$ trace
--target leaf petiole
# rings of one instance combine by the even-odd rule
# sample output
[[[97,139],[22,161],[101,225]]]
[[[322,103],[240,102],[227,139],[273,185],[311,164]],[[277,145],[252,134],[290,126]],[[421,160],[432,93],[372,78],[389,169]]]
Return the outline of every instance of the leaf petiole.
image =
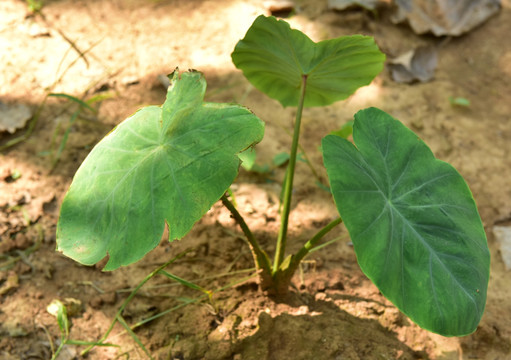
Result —
[[[296,254],[292,256],[288,269],[285,271],[291,271],[292,275],[302,260],[311,252],[317,250],[316,244],[328,233],[338,225],[342,223],[342,218],[339,217],[332,221],[315,234],[311,239],[306,242],[303,246]]]
[[[221,199],[222,203],[231,213],[233,217],[240,227],[245,235],[249,244],[258,270],[261,269],[265,275],[271,275],[271,266],[269,258],[265,251],[261,248],[259,244],[243,218],[234,205],[229,200],[226,195],[223,195]]]
[[[329,232],[338,225],[342,223],[342,218],[339,217],[328,224],[317,233],[308,241],[304,245],[301,249],[297,252],[292,261],[300,261],[310,252],[316,248],[316,244]]]
[[[275,257],[273,265],[273,275],[277,272],[281,265],[284,259],[287,233],[293,186],[293,181],[296,162],[297,152],[299,145],[300,127],[306,92],[307,75],[303,73],[300,90],[300,96],[296,114],[291,151],[285,179],[284,187],[283,206],[281,216],[281,223],[277,241]]]

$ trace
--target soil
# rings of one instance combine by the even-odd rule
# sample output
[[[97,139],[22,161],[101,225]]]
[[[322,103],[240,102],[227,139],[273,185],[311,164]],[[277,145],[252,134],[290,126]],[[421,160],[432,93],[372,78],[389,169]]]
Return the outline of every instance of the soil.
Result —
[[[268,12],[261,1],[209,0],[174,1],[168,0],[44,1],[42,16],[31,16],[24,1],[4,0],[0,3],[0,101],[28,105],[36,114],[32,136],[0,154],[0,359],[50,359],[61,335],[56,318],[46,310],[56,298],[68,304],[71,340],[96,341],[105,334],[127,296],[153,269],[187,250],[166,270],[208,289],[217,290],[209,301],[202,293],[158,276],[146,283],[123,311],[123,318],[131,325],[165,311],[164,315],[135,328],[135,334],[154,359],[511,359],[511,282],[492,232],[493,226],[511,218],[511,123],[511,41],[511,3],[507,0],[499,14],[464,36],[449,39],[415,35],[407,25],[393,25],[386,7],[374,14],[360,10],[328,11],[326,1],[299,1],[299,11],[287,20],[316,41],[356,33],[372,35],[390,59],[420,45],[436,46],[439,60],[433,81],[408,85],[393,82],[387,70],[347,100],[325,108],[305,109],[301,143],[321,181],[327,181],[318,146],[323,135],[350,120],[358,109],[376,105],[405,123],[428,143],[437,157],[453,164],[466,179],[477,202],[487,234],[492,260],[486,311],[476,332],[463,338],[447,338],[422,330],[390,304],[360,270],[345,230],[335,230],[327,239],[341,238],[333,244],[310,255],[293,280],[294,287],[288,297],[277,301],[262,294],[253,275],[251,255],[240,231],[221,204],[216,204],[184,239],[170,243],[165,240],[140,262],[113,272],[103,272],[100,265],[85,267],[56,252],[55,231],[61,201],[76,170],[93,146],[117,124],[143,106],[163,103],[166,93],[157,76],[170,73],[174,68],[202,70],[208,82],[207,101],[244,103],[266,122],[266,136],[257,148],[259,164],[270,163],[273,156],[289,148],[294,109],[284,109],[251,87],[230,61],[230,52],[258,14]],[[264,175],[242,171],[233,189],[240,210],[266,250],[271,253],[278,228],[278,199],[284,169],[278,168]],[[316,184],[308,166],[300,161],[297,171],[288,249],[295,252],[304,241],[337,216],[329,194]],[[118,322],[106,340],[117,347],[96,347],[85,356],[90,359],[143,359],[149,357]],[[87,100],[99,95],[102,99],[93,104],[98,113],[83,111],[74,124],[69,122],[78,105],[65,98],[46,97],[49,91]],[[65,345],[58,359],[82,358],[83,345]],[[470,99],[470,107],[451,106],[449,96]],[[27,127],[14,134],[1,134],[1,145],[23,134]],[[58,146],[64,142],[65,146],[58,158]]]

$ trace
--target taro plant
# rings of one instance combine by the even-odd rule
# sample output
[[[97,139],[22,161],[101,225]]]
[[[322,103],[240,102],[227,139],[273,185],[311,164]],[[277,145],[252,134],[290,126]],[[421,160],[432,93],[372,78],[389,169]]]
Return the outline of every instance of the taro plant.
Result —
[[[272,261],[226,194],[237,175],[243,152],[263,139],[264,123],[247,109],[238,105],[202,102],[207,87],[203,75],[196,71],[181,73],[177,70],[170,75],[171,82],[164,105],[143,108],[120,124],[93,149],[77,172],[62,205],[57,230],[58,249],[68,256],[84,264],[93,264],[108,256],[105,271],[136,262],[159,243],[166,223],[170,240],[182,238],[216,201],[221,200],[246,235],[260,276],[261,288],[277,295],[287,293],[293,275],[301,260],[319,244],[324,235],[343,222],[349,232],[360,267],[386,297],[422,328],[447,336],[466,335],[475,330],[484,311],[489,274],[489,252],[483,226],[470,190],[460,174],[450,165],[436,158],[421,139],[396,119],[376,108],[361,110],[355,116],[353,124],[353,143],[347,140],[342,132],[326,135],[321,144],[332,194],[340,216],[325,226],[295,254],[286,256],[286,241],[302,113],[304,107],[325,106],[346,98],[360,87],[369,84],[382,69],[385,57],[370,37],[358,35],[337,38],[316,43],[284,21],[259,15],[232,54],[232,60],[254,86],[283,105],[297,107],[293,138],[284,182],[279,232]]]

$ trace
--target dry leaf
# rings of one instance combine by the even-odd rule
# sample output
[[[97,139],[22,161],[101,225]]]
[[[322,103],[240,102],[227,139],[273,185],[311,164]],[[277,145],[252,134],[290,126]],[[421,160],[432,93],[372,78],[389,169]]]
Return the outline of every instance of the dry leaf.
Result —
[[[415,81],[426,82],[433,79],[435,70],[437,65],[437,52],[433,47],[427,46],[422,46],[408,52],[400,56],[393,60],[389,61],[389,66],[393,80],[400,83],[411,83]]]
[[[446,35],[457,36],[461,35],[471,30],[485,21],[500,10],[501,6],[500,0],[465,0],[461,1],[457,0],[395,0],[397,11],[391,20],[395,23],[408,22],[413,30],[418,34],[422,34],[430,32],[437,36],[442,36]]]
[[[5,104],[0,101],[0,132],[6,131],[12,134],[17,130],[23,128],[26,124],[28,120],[32,117],[32,113],[31,109],[27,106],[23,104]]]

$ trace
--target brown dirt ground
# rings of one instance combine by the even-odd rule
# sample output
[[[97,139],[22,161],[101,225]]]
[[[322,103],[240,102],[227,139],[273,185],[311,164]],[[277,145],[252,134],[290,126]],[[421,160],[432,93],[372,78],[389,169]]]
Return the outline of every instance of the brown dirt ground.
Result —
[[[84,267],[54,251],[59,205],[76,169],[92,147],[114,126],[142,106],[163,103],[165,91],[156,78],[178,66],[182,69],[194,68],[204,72],[208,83],[207,101],[242,102],[266,122],[266,137],[257,149],[262,163],[290,146],[290,138],[282,129],[290,129],[294,109],[282,109],[278,103],[253,90],[229,60],[232,49],[258,14],[267,12],[260,1],[208,0],[173,1],[169,0],[45,1],[42,18],[28,16],[26,3],[16,0],[0,1],[0,99],[4,102],[25,103],[35,111],[56,79],[61,78],[51,90],[85,98],[105,94],[96,116],[86,112],[73,126],[58,165],[51,167],[51,151],[55,152],[75,107],[64,99],[48,98],[30,138],[0,154],[0,359],[49,359],[60,334],[55,318],[45,310],[53,299],[76,299],[81,304],[71,315],[71,339],[93,341],[102,337],[129,291],[156,267],[186,249],[191,252],[170,266],[168,271],[213,290],[244,278],[252,266],[250,253],[229,215],[218,203],[181,242],[165,242],[138,263],[108,274],[96,267]],[[461,338],[444,338],[418,328],[383,298],[358,267],[347,237],[310,256],[294,280],[296,288],[285,302],[274,302],[259,292],[253,279],[214,294],[212,301],[201,301],[182,307],[136,329],[136,333],[155,359],[511,359],[511,285],[491,230],[495,223],[511,217],[511,123],[511,4],[505,0],[500,14],[465,36],[449,40],[416,35],[406,26],[394,26],[385,10],[376,17],[361,11],[338,13],[327,10],[325,1],[301,1],[301,11],[288,21],[316,40],[356,33],[371,34],[389,58],[422,44],[438,46],[439,63],[434,82],[406,85],[393,83],[387,71],[346,101],[325,108],[305,110],[301,143],[322,179],[326,179],[318,146],[322,136],[350,119],[359,108],[378,106],[409,125],[430,145],[436,156],[453,164],[467,180],[477,202],[486,229],[492,256],[491,274],[486,311],[475,334]],[[281,168],[264,177],[242,171],[234,188],[240,211],[270,253],[278,226],[276,219]],[[299,163],[290,229],[290,251],[296,250],[305,239],[335,217],[336,211],[328,195],[311,181],[310,169]],[[124,316],[130,325],[202,294],[159,277],[146,284],[125,310]],[[95,348],[87,357],[91,359],[147,358],[129,335],[117,323],[107,341],[120,347]],[[79,358],[83,346],[67,345],[58,359]],[[452,107],[447,98],[458,95],[472,101],[469,108]],[[2,136],[1,144],[23,133]],[[11,175],[16,170],[22,174],[16,181]],[[81,58],[71,42],[86,55]],[[332,237],[342,236],[345,231],[340,229]]]

